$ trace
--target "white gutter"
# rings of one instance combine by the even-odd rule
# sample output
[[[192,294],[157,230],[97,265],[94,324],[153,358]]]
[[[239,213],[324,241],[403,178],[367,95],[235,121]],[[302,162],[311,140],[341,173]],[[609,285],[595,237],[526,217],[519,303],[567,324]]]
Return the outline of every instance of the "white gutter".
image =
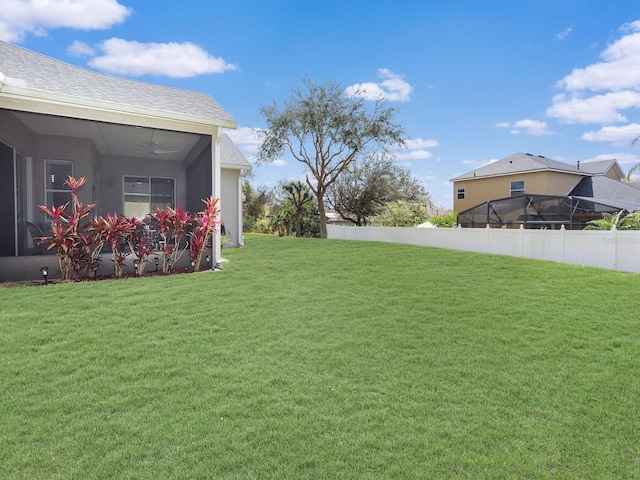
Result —
[[[0,84],[0,108],[24,111],[90,120],[104,121],[119,124],[144,126],[154,128],[175,129],[179,126],[180,130],[195,133],[203,133],[210,132],[212,127],[219,127],[236,129],[238,124],[234,121],[224,120],[215,120],[172,112],[99,100],[73,97],[68,95],[56,94],[26,88],[26,82],[1,75]]]

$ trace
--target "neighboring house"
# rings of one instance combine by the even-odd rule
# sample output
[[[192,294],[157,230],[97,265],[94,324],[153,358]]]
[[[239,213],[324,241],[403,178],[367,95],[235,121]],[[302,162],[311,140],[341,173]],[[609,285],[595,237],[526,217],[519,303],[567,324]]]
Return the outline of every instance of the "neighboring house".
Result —
[[[575,166],[541,156],[524,153],[517,153],[459,176],[453,179],[454,209],[459,215],[463,226],[518,226],[524,224],[529,227],[543,227],[556,228],[562,224],[572,228],[582,228],[590,219],[601,218],[603,212],[624,210],[633,211],[640,209],[640,188],[636,185],[623,182],[624,173],[615,159],[591,162],[578,162]]]
[[[3,257],[26,256],[34,252],[31,227],[42,225],[47,220],[38,205],[62,205],[70,199],[70,192],[62,185],[68,175],[86,178],[88,184],[78,193],[82,202],[96,204],[95,215],[114,213],[143,217],[157,205],[183,208],[194,213],[204,208],[201,199],[211,196],[220,197],[221,216],[232,244],[242,244],[242,217],[241,172],[250,165],[222,129],[237,129],[237,123],[212,97],[206,94],[145,83],[89,71],[0,40],[0,199],[3,207],[0,211],[0,280],[2,280]],[[220,244],[215,241],[214,261],[220,261]]]

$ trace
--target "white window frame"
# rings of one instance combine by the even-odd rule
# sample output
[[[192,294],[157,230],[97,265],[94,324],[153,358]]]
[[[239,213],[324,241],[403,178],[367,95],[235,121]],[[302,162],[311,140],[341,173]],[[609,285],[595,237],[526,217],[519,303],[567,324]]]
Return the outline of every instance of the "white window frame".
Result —
[[[49,201],[49,193],[64,193],[69,195],[69,208],[72,209],[74,208],[71,195],[72,195],[72,191],[69,187],[60,189],[48,189],[48,166],[52,164],[67,165],[71,166],[69,175],[73,177],[73,161],[69,160],[45,159],[44,164],[44,195],[45,205],[48,207],[58,207],[62,205],[51,205]],[[63,180],[66,181],[67,177]]]
[[[466,197],[466,187],[457,187],[457,200],[464,200]]]
[[[176,202],[176,187],[177,183],[175,177],[150,176],[148,175],[123,175],[123,207],[122,212],[126,215],[127,213],[125,208],[127,195],[133,195],[142,197],[145,196],[148,200],[147,207],[148,205],[148,213],[152,213],[155,207],[151,200],[152,198],[151,184],[153,180],[171,180],[173,184],[171,203],[172,208],[175,208]],[[145,194],[140,194],[133,192],[127,192],[126,189],[127,179],[131,179],[134,178],[143,178],[148,180],[149,192]]]
[[[526,184],[525,180],[517,180],[515,181],[511,181],[510,184],[510,195],[511,197],[515,196],[522,195],[525,193],[526,189]],[[522,188],[514,188],[514,183],[522,183]]]

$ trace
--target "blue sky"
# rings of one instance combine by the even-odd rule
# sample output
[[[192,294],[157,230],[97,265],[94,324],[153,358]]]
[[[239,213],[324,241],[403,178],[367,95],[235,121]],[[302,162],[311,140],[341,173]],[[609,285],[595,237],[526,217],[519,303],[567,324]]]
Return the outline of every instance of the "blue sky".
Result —
[[[640,160],[640,144],[632,147],[631,140],[640,134],[640,5],[637,0],[596,1],[592,0],[398,0],[394,1],[212,0],[173,1],[143,0],[0,0],[0,38],[78,66],[144,81],[205,92],[213,96],[237,121],[240,129],[229,133],[250,160],[257,146],[251,129],[265,126],[259,115],[259,106],[284,100],[305,74],[315,82],[334,81],[346,89],[363,83],[370,95],[384,95],[391,105],[400,109],[398,118],[411,140],[395,161],[407,167],[425,186],[438,206],[446,208],[453,206],[451,178],[516,152],[529,152],[569,163],[615,157],[625,170]],[[255,166],[253,183],[274,186],[281,179],[304,178],[304,165],[284,156],[272,165]]]

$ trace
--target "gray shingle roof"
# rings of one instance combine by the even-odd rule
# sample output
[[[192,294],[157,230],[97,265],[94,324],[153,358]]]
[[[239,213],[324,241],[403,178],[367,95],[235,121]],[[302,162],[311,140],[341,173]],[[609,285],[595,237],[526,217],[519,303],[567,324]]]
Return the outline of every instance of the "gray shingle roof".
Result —
[[[517,153],[456,177],[452,181],[471,180],[475,178],[482,178],[539,171],[556,171],[579,175],[603,175],[613,164],[617,160],[610,160],[594,162],[585,162],[580,164],[580,170],[573,165],[571,165],[538,155],[534,155],[526,153]]]
[[[223,134],[221,140],[221,144],[220,148],[221,152],[221,165],[233,166],[239,168],[250,168],[250,164],[231,139],[227,134]]]
[[[235,123],[232,116],[227,112],[208,94],[151,84],[99,73],[81,68],[0,40],[0,73],[6,77],[23,81],[26,87],[36,91],[73,97],[80,99],[108,102],[119,105],[139,107],[201,119],[208,123],[229,122]]]
[[[607,177],[601,176],[583,178],[569,194],[571,196],[589,198],[604,204],[631,211],[640,210],[640,185],[613,180]]]
[[[595,175],[603,175],[617,163],[617,159],[609,159],[605,160],[588,162],[581,162],[579,169],[580,171],[584,171],[590,174]]]

